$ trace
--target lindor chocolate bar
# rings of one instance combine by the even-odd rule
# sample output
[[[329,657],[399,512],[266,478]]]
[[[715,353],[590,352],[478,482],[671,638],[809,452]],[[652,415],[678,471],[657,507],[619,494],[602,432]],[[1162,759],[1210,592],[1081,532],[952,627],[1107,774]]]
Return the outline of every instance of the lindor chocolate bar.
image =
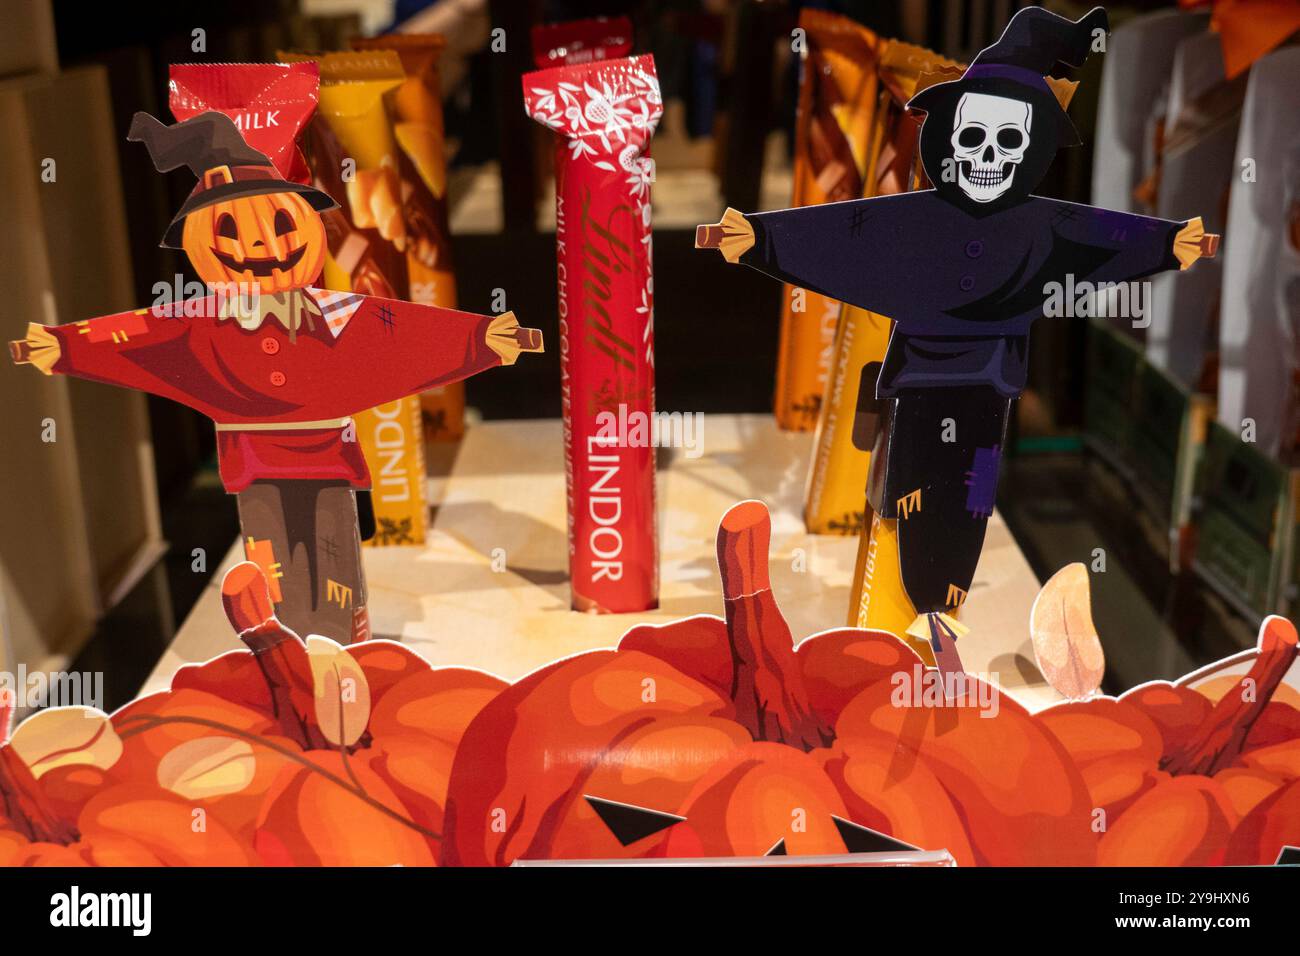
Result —
[[[307,131],[307,156],[316,184],[339,201],[341,207],[323,215],[329,247],[323,274],[330,289],[405,300],[411,299],[407,250],[413,243],[403,211],[400,154],[386,98],[401,88],[407,79],[399,55],[391,49],[323,54],[279,54],[287,60],[315,59],[320,71],[320,106]],[[376,533],[368,543],[375,546],[423,543],[427,530],[428,510],[420,395],[413,395],[354,415],[356,436],[371,472]]]
[[[407,264],[411,302],[456,308],[457,294],[448,224],[446,147],[438,62],[447,41],[435,34],[391,34],[378,37],[353,39],[352,46],[359,50],[391,50],[398,55],[406,78],[386,96],[398,150],[402,203],[408,236]],[[420,394],[426,438],[436,441],[453,441],[463,437],[465,400],[464,384],[459,382]]]
[[[807,38],[802,57],[795,137],[793,207],[861,198],[878,85],[875,67],[880,42],[874,33],[849,18],[817,10],[803,10],[798,21]],[[774,406],[779,428],[803,431],[814,429],[830,373],[831,356],[840,309],[839,301],[792,285],[784,286]]]
[[[522,83],[527,114],[557,134],[555,153],[559,319],[572,607],[578,611],[635,612],[658,606],[658,558],[653,447],[647,431],[654,414],[653,311],[650,206],[651,163],[644,154],[663,109],[653,57],[645,56],[557,67],[526,74]]]
[[[532,28],[531,37],[534,62],[540,68],[587,63],[624,57],[632,52],[632,25],[628,17],[601,17],[538,25]]]
[[[806,491],[804,515],[808,530],[813,533],[862,534],[869,522],[863,493],[871,455],[853,445],[852,433],[858,400],[859,373],[865,364],[883,360],[892,328],[891,318],[846,304],[839,311],[827,383],[820,405]],[[871,126],[860,198],[892,194],[927,184],[915,158],[919,122],[904,109],[911,95],[933,83],[960,76],[961,66],[921,47],[882,38],[878,43],[873,69],[877,77],[875,104],[870,108]]]

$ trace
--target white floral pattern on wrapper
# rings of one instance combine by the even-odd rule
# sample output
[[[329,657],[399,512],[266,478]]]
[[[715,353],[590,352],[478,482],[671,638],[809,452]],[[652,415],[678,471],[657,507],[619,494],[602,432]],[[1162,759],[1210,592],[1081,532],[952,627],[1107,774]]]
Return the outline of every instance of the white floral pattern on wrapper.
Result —
[[[570,160],[586,159],[596,168],[612,173],[626,172],[624,183],[632,200],[641,204],[641,236],[646,256],[646,281],[636,313],[643,316],[643,342],[646,360],[653,368],[653,270],[650,191],[654,167],[651,159],[643,155],[664,111],[653,58],[649,55],[601,62],[558,67],[531,73],[524,78],[525,109],[533,119],[565,137]]]
[[[633,197],[648,198],[652,163],[642,155],[664,111],[652,57],[643,56],[618,60],[549,69],[525,77],[525,109],[533,119],[566,137],[571,159],[586,158],[597,168],[611,172],[626,172],[625,184]]]

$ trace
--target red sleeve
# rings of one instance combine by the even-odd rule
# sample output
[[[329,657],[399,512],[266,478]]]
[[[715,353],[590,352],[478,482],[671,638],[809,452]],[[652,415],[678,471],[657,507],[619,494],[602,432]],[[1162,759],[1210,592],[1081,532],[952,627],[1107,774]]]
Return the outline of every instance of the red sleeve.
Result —
[[[541,338],[537,330],[522,330],[524,344],[511,348],[516,343],[518,326],[512,313],[490,316],[367,295],[338,336],[334,351],[351,368],[365,370],[362,375],[349,378],[357,384],[359,403],[366,407],[383,404],[442,385],[458,381],[495,366],[512,363],[519,350],[540,350]],[[535,345],[528,344],[531,337],[535,337]]]
[[[192,405],[192,399],[185,387],[187,374],[194,361],[187,344],[191,320],[180,315],[172,318],[171,310],[141,309],[48,328],[60,344],[60,356],[51,371],[81,378],[131,388]]]

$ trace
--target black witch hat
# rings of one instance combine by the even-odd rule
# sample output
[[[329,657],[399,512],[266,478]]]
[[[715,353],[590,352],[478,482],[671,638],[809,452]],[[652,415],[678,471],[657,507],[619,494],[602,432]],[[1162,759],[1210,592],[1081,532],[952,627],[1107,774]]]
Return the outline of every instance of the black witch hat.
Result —
[[[184,165],[200,180],[170,224],[161,243],[165,248],[181,248],[184,222],[189,214],[200,208],[241,196],[286,192],[299,193],[317,212],[335,208],[338,204],[324,192],[312,186],[284,180],[267,156],[249,146],[233,121],[224,113],[209,110],[169,127],[145,111],[134,114],[127,141],[144,143],[158,172],[167,172]]]
[[[1029,7],[1021,10],[1011,19],[1000,38],[978,54],[960,79],[928,87],[909,100],[908,108],[932,114],[943,112],[966,93],[973,92],[1026,100],[1055,121],[1057,147],[1079,144],[1077,132],[1044,78],[1059,62],[1075,67],[1082,66],[1091,50],[1096,31],[1108,32],[1108,19],[1104,8],[1095,7],[1076,22],[1039,7]]]

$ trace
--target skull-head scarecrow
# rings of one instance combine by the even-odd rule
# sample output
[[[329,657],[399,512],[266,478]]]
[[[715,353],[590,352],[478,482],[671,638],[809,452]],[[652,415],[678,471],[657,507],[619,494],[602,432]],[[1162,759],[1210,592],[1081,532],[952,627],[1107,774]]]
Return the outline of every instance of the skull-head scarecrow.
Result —
[[[247,145],[231,118],[214,110],[168,127],[145,113],[136,114],[128,139],[144,143],[160,173],[186,165],[199,181],[164,235],[163,247],[183,248],[209,294],[60,326],[29,325],[25,339],[9,343],[14,362],[57,373],[133,388],[181,402],[209,416],[216,424],[220,471],[226,490],[237,495],[245,554],[265,570],[279,619],[301,634],[322,634],[345,644],[369,635],[355,490],[370,488],[370,477],[350,415],[514,361],[521,351],[541,351],[541,332],[519,327],[513,314],[486,316],[311,286],[324,264],[326,241],[320,213],[336,203],[318,188],[284,180],[267,157]]]
[[[878,517],[896,524],[902,586],[918,614],[907,633],[929,643],[941,667],[958,665],[954,641],[965,630],[952,616],[969,590],[993,506],[1010,405],[1025,387],[1029,327],[1046,312],[1050,283],[1126,282],[1168,269],[1186,268],[1202,254],[1212,254],[1218,238],[1204,233],[1199,219],[1179,223],[1032,196],[1058,149],[1080,141],[1045,76],[1059,61],[1078,67],[1107,29],[1106,13],[1098,7],[1075,23],[1040,8],[1026,8],[1013,17],[999,41],[981,52],[958,80],[930,86],[913,97],[907,107],[925,114],[918,148],[933,189],[753,215],[728,209],[721,223],[698,228],[697,244],[785,281],[894,319],[885,359],[863,369],[859,408],[875,400],[883,404],[882,427],[875,433],[867,501]]]

